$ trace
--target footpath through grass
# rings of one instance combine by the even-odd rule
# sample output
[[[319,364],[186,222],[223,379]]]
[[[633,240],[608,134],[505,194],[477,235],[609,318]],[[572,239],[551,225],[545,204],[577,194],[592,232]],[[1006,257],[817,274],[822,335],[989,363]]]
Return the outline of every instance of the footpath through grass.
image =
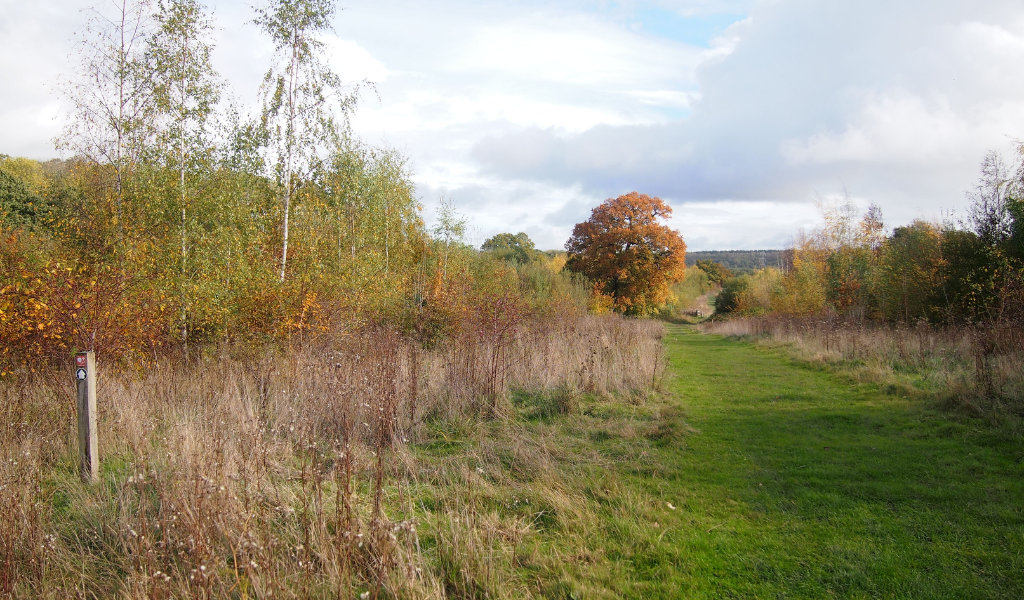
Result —
[[[544,446],[571,448],[559,465],[568,496],[559,518],[540,517],[530,552],[522,549],[513,560],[517,580],[538,596],[588,598],[1024,598],[1024,445],[978,422],[959,418],[792,361],[782,351],[757,348],[743,341],[699,334],[687,326],[669,326],[666,344],[669,370],[665,403],[617,409],[609,402],[584,403],[581,414],[525,422],[522,438],[544,439]],[[505,480],[512,490],[531,483]]]
[[[675,597],[749,597],[1024,598],[1024,445],[977,423],[961,421],[868,387],[857,387],[832,374],[798,365],[780,353],[752,347],[742,342],[697,334],[684,327],[670,326],[666,341],[671,380],[668,384],[694,431],[679,443],[653,450],[651,472],[629,473],[628,480],[676,507],[665,511],[658,546],[627,557],[640,577],[629,595]]]

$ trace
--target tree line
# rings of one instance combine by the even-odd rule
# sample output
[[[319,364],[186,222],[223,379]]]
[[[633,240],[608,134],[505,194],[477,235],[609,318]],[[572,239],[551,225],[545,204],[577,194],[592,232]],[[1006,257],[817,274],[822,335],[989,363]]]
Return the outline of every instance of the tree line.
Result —
[[[275,0],[254,9],[252,21],[273,43],[276,51],[263,80],[256,110],[247,112],[229,96],[229,86],[212,67],[213,18],[200,0],[120,0],[112,10],[91,9],[78,44],[78,64],[60,88],[68,109],[68,124],[55,143],[71,158],[44,162],[0,156],[0,333],[4,373],[41,358],[66,356],[71,350],[100,349],[133,362],[165,348],[190,352],[224,340],[276,341],[328,332],[352,331],[368,323],[385,322],[428,344],[501,299],[514,303],[518,316],[547,310],[586,311],[586,291],[578,281],[548,266],[520,266],[477,253],[464,243],[465,221],[444,202],[436,228],[425,227],[407,159],[394,149],[370,146],[354,135],[349,120],[369,82],[345,83],[328,66],[323,41],[336,11],[332,0]]]
[[[742,250],[702,251],[688,252],[686,262],[688,267],[693,267],[700,261],[708,261],[720,264],[734,273],[751,273],[765,267],[782,267],[790,262],[787,250],[771,249],[765,250]]]
[[[981,164],[981,175],[975,189],[968,193],[970,204],[965,218],[936,223],[920,219],[887,232],[879,207],[872,205],[860,218],[850,198],[834,203],[820,202],[825,224],[815,231],[797,237],[787,269],[767,268],[751,274],[725,279],[716,304],[718,313],[772,313],[797,316],[826,314],[847,318],[909,324],[923,321],[935,324],[964,325],[1017,322],[1024,317],[1024,148],[1020,149],[1018,165],[1008,165],[997,152],[987,154]]]

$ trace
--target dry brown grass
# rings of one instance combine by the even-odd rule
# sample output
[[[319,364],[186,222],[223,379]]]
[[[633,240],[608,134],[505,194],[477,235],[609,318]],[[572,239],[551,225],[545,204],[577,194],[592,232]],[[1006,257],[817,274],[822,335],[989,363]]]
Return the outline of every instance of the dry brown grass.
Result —
[[[244,355],[226,350],[191,365],[167,356],[134,373],[101,371],[98,382],[102,482],[90,487],[77,481],[71,367],[0,384],[0,597],[190,598],[253,597],[526,597],[530,590],[511,573],[518,560],[530,560],[525,541],[537,527],[536,519],[499,513],[477,499],[506,493],[487,489],[503,479],[525,477],[537,483],[529,494],[573,528],[584,527],[588,518],[568,496],[554,466],[563,451],[541,438],[519,435],[509,390],[550,398],[557,412],[572,412],[581,393],[630,396],[648,391],[661,375],[661,325],[613,316],[518,323],[503,335],[489,337],[469,330],[428,352],[388,329],[366,329],[353,336],[297,344],[286,350]],[[427,464],[417,457],[416,440],[434,440],[451,427],[495,432],[467,453]],[[433,508],[423,505],[425,488],[438,500]]]
[[[1016,323],[1001,323],[971,327],[934,327],[922,321],[915,326],[899,326],[823,318],[792,318],[769,316],[716,321],[702,326],[704,332],[730,336],[750,336],[764,341],[789,345],[800,359],[814,363],[834,365],[862,380],[881,384],[889,392],[903,395],[923,393],[1018,429],[1024,413],[1024,330]]]

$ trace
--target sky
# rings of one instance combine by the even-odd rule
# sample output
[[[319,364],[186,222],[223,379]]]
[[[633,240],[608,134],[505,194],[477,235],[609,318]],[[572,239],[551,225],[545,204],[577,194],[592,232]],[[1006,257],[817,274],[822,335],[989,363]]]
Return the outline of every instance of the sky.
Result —
[[[428,225],[443,195],[469,220],[469,242],[478,244],[495,233],[526,231],[541,249],[561,248],[573,229],[602,201],[634,190],[664,199],[675,211],[669,225],[681,232],[690,250],[782,248],[819,220],[814,200],[848,196],[862,209],[877,203],[891,228],[919,218],[936,220],[963,213],[985,152],[996,150],[1017,163],[1017,140],[1024,138],[1024,4],[1016,1],[736,0],[639,1],[345,0],[325,41],[330,64],[345,81],[372,80],[353,119],[354,131],[368,143],[393,147],[408,157]],[[71,0],[0,0],[0,153],[43,159],[59,156],[52,143],[65,118],[56,84],[75,68],[75,34],[85,24],[84,3]],[[250,4],[225,0],[209,3],[217,22],[215,65],[238,101],[253,108],[274,48],[253,24]]]

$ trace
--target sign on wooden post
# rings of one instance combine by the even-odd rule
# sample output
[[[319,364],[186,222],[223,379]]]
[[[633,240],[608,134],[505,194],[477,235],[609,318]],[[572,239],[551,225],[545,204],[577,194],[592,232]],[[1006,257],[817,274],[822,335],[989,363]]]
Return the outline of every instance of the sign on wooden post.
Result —
[[[77,387],[78,434],[80,461],[80,475],[84,483],[94,483],[98,478],[99,463],[97,425],[96,376],[96,365],[94,352],[89,351],[76,354],[75,360],[75,376]]]

